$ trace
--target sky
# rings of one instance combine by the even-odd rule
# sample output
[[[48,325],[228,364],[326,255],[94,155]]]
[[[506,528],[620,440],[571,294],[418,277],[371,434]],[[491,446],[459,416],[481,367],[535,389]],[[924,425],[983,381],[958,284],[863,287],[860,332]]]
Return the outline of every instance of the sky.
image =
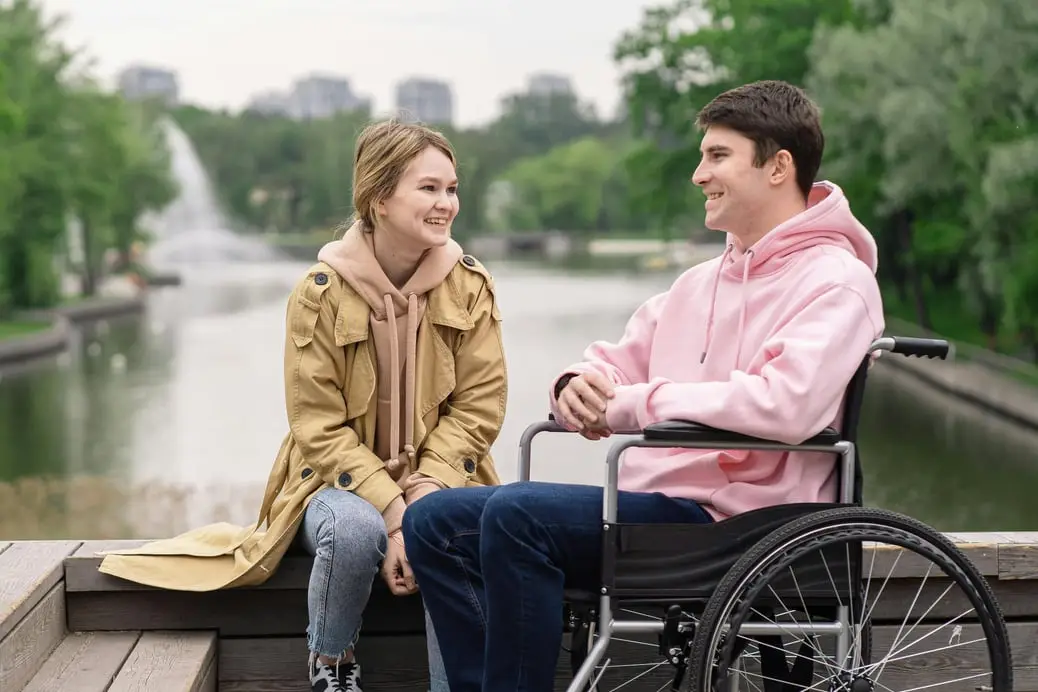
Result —
[[[412,75],[439,78],[453,85],[455,122],[466,127],[496,118],[501,96],[524,88],[529,73],[545,71],[569,74],[580,97],[595,104],[601,114],[612,114],[619,100],[619,72],[612,58],[613,46],[624,31],[637,26],[644,8],[662,3],[658,0],[309,0],[39,0],[48,16],[63,15],[67,21],[59,36],[71,46],[80,47],[96,60],[95,73],[111,86],[117,71],[134,62],[170,68],[178,73],[182,100],[206,107],[242,108],[256,92],[288,89],[295,78],[317,72],[349,77],[355,92],[373,97],[376,115],[392,109],[395,83]]]

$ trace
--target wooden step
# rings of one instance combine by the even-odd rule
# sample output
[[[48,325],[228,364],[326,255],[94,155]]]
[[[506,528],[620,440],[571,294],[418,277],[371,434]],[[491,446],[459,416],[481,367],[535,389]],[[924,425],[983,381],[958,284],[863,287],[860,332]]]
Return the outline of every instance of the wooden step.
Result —
[[[26,687],[24,692],[51,692],[55,690],[79,690],[83,692],[106,692],[116,677],[140,638],[141,632],[90,632],[86,633],[69,633]]]
[[[142,690],[160,690],[174,692],[217,692],[217,638],[214,632],[101,632],[97,633],[70,633],[54,651],[22,692],[53,692],[57,690],[74,690],[78,692],[138,692]]]
[[[312,559],[309,555],[291,554],[285,557],[276,572],[263,585],[200,593],[155,589],[97,572],[102,558],[96,552],[137,545],[143,541],[87,541],[65,560],[65,573],[69,629],[73,631],[168,630],[217,630],[221,636],[298,636],[306,632],[307,620],[307,595]],[[364,617],[363,635],[425,635],[425,616],[420,596],[397,597],[392,595],[381,579],[376,578]]]
[[[81,541],[26,541],[0,545],[0,690],[20,690],[28,683],[59,644],[66,633],[66,613],[62,561],[80,545]]]
[[[215,632],[166,632],[150,631],[142,634],[107,692],[138,692],[142,690],[168,690],[172,692],[217,692],[217,636]]]

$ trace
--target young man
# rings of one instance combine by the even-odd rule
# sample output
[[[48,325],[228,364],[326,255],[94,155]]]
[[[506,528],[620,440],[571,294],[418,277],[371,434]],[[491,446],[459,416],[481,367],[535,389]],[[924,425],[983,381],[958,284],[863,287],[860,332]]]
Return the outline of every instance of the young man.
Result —
[[[722,94],[700,111],[697,124],[704,133],[701,160],[691,180],[706,193],[706,227],[728,233],[723,255],[685,271],[666,292],[651,298],[635,311],[618,343],[597,342],[551,386],[551,408],[560,422],[592,439],[670,419],[682,419],[792,444],[838,422],[845,386],[885,324],[876,277],[876,246],[868,231],[855,219],[839,187],[827,182],[813,183],[822,158],[824,142],[817,109],[800,89],[782,82],[752,83]],[[598,588],[602,497],[599,487],[520,482],[499,487],[440,491],[409,507],[403,523],[408,555],[440,641],[452,692],[551,691],[562,631],[563,586]],[[835,499],[835,465],[830,455],[779,452],[630,449],[622,465],[617,517],[620,522],[710,522],[765,505]]]

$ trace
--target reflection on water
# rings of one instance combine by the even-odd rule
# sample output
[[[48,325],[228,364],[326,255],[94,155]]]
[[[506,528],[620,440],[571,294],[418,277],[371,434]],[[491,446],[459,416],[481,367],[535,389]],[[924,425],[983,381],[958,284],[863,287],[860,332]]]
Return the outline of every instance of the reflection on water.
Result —
[[[1034,530],[1038,523],[1038,503],[1034,502],[1033,488],[1038,487],[1038,435],[917,384],[914,379],[889,365],[876,368],[869,381],[862,419],[861,442],[866,479],[866,503],[912,515],[948,531]]]
[[[259,494],[286,428],[283,406],[282,356],[285,298],[306,264],[216,266],[187,273],[182,287],[155,291],[143,317],[122,318],[85,327],[68,354],[30,368],[0,374],[0,479],[23,479],[14,498],[10,486],[0,486],[0,536],[68,535],[80,538],[168,534],[210,520],[253,521]],[[1038,504],[1029,499],[1038,471],[1032,460],[1037,440],[917,387],[887,365],[872,374],[862,426],[867,502],[905,512],[946,530],[1024,530],[1038,525]],[[517,443],[523,428],[546,414],[546,385],[560,368],[578,358],[590,338],[618,338],[629,314],[642,300],[669,285],[670,275],[576,274],[527,266],[494,264],[511,375],[507,423],[493,451],[504,481],[514,480]],[[606,443],[590,443],[574,436],[556,435],[537,439],[533,475],[546,480],[600,484]],[[57,481],[25,480],[56,476]]]

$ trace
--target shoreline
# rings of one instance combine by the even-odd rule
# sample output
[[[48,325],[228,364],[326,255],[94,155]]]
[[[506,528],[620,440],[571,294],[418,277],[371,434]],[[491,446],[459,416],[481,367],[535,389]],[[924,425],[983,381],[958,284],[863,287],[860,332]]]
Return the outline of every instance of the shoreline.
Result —
[[[0,340],[0,368],[29,363],[66,352],[71,342],[72,325],[144,312],[147,297],[142,293],[125,296],[95,296],[45,310],[25,312],[21,317],[42,322],[50,322],[50,326],[35,332]]]
[[[885,355],[878,361],[914,379],[917,383],[946,396],[956,399],[981,411],[1000,417],[1007,422],[1032,431],[1038,431],[1038,388],[1024,384],[973,361],[961,359],[943,361],[931,359]]]

